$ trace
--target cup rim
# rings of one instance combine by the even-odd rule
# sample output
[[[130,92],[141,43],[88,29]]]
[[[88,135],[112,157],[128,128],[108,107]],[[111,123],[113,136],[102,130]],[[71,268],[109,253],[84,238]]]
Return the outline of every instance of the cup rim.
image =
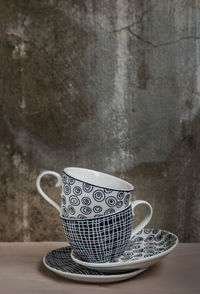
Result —
[[[115,191],[117,191],[131,192],[134,190],[134,186],[128,182],[120,178],[109,174],[94,170],[84,168],[74,167],[66,167],[68,168],[64,168],[63,171],[66,175],[71,177],[72,178],[81,182],[84,183],[100,188],[107,189]],[[126,189],[118,188],[111,188],[109,185],[109,187],[106,185],[95,184],[94,182],[86,180],[81,179],[77,177],[75,177],[69,173],[75,170],[79,170],[92,173],[97,173],[108,178],[116,180],[119,182],[124,184],[130,187],[131,188]]]
[[[127,207],[123,209],[107,215],[99,216],[101,217],[96,217],[81,219],[76,219],[78,218],[71,219],[62,215],[62,211],[60,214],[60,219],[66,220],[71,222],[75,221],[78,222],[76,221],[80,222],[87,221],[97,220],[112,216],[117,214],[122,213],[127,210],[131,208],[132,208],[132,202],[130,202],[130,203]],[[132,212],[132,209],[131,210]]]

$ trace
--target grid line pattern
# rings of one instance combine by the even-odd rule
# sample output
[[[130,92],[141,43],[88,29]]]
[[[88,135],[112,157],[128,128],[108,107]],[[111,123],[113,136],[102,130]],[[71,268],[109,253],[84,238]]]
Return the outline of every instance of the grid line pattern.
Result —
[[[78,220],[73,220],[61,217],[61,221],[64,229],[65,234],[73,250],[84,260],[90,262],[106,262],[114,260],[123,254],[130,239],[132,228],[133,218],[131,205],[127,208],[117,213],[103,217],[99,218]]]
[[[92,270],[82,266],[74,262],[71,258],[71,250],[70,246],[66,246],[68,247],[65,247],[53,250],[46,255],[45,258],[45,263],[50,267],[63,272],[75,274],[88,275],[108,275],[102,273],[95,270]]]

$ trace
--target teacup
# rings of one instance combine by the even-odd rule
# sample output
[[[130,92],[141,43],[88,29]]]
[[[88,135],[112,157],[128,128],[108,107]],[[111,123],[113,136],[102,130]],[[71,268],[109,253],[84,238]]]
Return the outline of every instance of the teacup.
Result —
[[[50,203],[63,215],[67,218],[76,219],[82,219],[100,217],[114,213],[124,209],[131,203],[131,193],[135,188],[129,183],[117,177],[104,173],[92,170],[74,167],[64,168],[62,174],[62,178],[57,172],[51,171],[45,171],[40,174],[37,179],[37,188],[40,194]],[[40,187],[40,180],[45,175],[55,175],[58,181],[57,186],[61,185],[62,188],[61,193],[61,206],[60,206],[47,196]]]
[[[77,253],[82,260],[89,262],[111,262],[115,260],[123,254],[131,238],[144,227],[150,220],[152,216],[152,207],[148,202],[139,200],[134,202],[126,208],[115,213],[97,218],[83,219],[72,219],[66,218],[60,215],[60,217],[66,237],[75,253]],[[147,215],[139,225],[133,229],[133,225],[134,207],[140,204],[145,204],[147,207]]]

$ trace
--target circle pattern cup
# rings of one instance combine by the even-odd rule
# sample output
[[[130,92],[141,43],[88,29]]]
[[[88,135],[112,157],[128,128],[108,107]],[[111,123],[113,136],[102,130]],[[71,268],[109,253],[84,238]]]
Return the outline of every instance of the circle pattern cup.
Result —
[[[101,217],[107,215],[109,215],[124,209],[131,203],[131,193],[135,188],[129,183],[121,179],[108,174],[92,170],[80,168],[71,167],[64,169],[61,175],[53,171],[45,171],[38,176],[36,184],[39,193],[63,215],[67,218],[72,219],[83,219]],[[49,196],[45,194],[40,185],[41,178],[46,175],[54,175],[57,179],[57,186],[61,186],[61,202],[60,206],[52,200]]]

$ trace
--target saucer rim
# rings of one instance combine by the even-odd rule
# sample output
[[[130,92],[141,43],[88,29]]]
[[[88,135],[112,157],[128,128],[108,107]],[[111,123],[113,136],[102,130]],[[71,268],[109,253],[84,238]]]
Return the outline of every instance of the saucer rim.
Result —
[[[44,255],[43,259],[43,263],[47,269],[48,268],[51,271],[58,274],[67,277],[65,278],[70,277],[85,278],[93,280],[97,279],[104,280],[110,280],[114,278],[126,278],[131,277],[129,278],[136,276],[133,274],[139,274],[143,272],[149,268],[147,267],[145,268],[132,270],[131,272],[117,274],[117,273],[110,274],[96,275],[72,273],[60,270],[58,270],[48,265],[45,260],[48,254],[55,250],[58,250],[64,248],[69,247],[71,246],[64,246],[66,247],[61,247],[50,251],[46,254]]]
[[[164,252],[159,253],[156,255],[145,258],[146,259],[142,258],[141,260],[136,260],[120,262],[116,262],[112,263],[108,262],[102,263],[87,262],[77,258],[74,256],[75,254],[74,250],[72,248],[71,255],[72,260],[80,265],[87,267],[91,266],[94,267],[102,268],[106,267],[113,268],[122,266],[126,266],[134,264],[135,265],[145,262],[147,262],[163,257],[167,255],[175,249],[179,242],[178,236],[173,233],[166,230],[161,229],[157,229],[166,232],[172,235],[176,238],[176,241],[174,245]],[[156,228],[144,228],[147,229],[153,230]],[[143,228],[142,230],[144,230]]]

